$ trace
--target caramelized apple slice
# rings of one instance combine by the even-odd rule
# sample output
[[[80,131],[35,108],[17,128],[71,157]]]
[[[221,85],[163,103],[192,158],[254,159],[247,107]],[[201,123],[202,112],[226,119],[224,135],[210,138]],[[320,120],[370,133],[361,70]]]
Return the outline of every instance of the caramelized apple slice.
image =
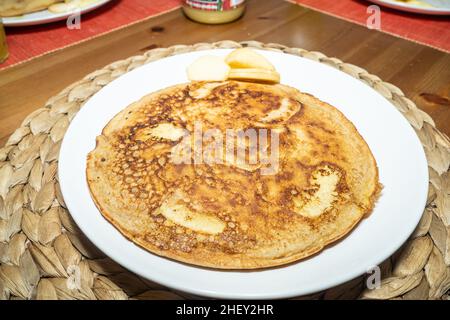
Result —
[[[248,68],[238,69],[232,68],[229,73],[228,78],[230,79],[248,81],[268,83],[280,83],[280,77],[279,73],[273,70],[269,70],[253,68]]]
[[[193,62],[187,69],[188,79],[192,81],[222,81],[227,79],[230,68],[224,61],[222,58],[214,56],[202,56]]]
[[[252,68],[270,70],[275,71],[274,66],[263,56],[259,54],[251,49],[247,48],[240,48],[233,51],[225,58],[225,62],[232,68],[240,69],[243,68]]]

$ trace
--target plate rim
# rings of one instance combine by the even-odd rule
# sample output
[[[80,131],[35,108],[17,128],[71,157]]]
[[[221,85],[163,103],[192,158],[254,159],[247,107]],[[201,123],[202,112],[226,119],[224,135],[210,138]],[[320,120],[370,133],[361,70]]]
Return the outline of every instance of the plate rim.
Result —
[[[186,287],[172,282],[168,283],[154,277],[149,277],[149,275],[142,273],[126,261],[118,261],[108,248],[100,248],[93,239],[89,236],[90,232],[86,232],[82,227],[74,216],[73,218],[77,224],[90,240],[95,245],[112,259],[125,267],[131,271],[143,277],[162,284],[167,287],[204,296],[216,298],[261,299],[273,299],[291,297],[301,295],[309,294],[327,289],[350,280],[361,275],[362,273],[350,278],[343,276],[339,279],[335,279],[334,281],[322,286],[318,286],[315,291],[307,292],[296,291],[276,293],[262,293],[256,294],[252,293],[248,294],[225,294],[212,290],[200,290],[196,288]],[[408,121],[392,103],[373,88],[370,85],[369,88],[387,101],[392,109],[399,113],[404,122],[408,125],[410,132],[420,147],[421,162],[425,165],[423,174],[425,175],[424,185],[426,185],[426,191],[428,188],[429,175],[428,174],[428,164],[422,144],[420,140]],[[396,244],[392,246],[391,250],[387,250],[382,255],[389,258],[410,236],[414,231],[422,215],[420,213],[414,223],[414,228],[401,239],[398,240]],[[62,143],[60,156],[58,163],[58,174],[61,182],[61,169],[61,162],[60,160],[63,152],[67,135],[74,120],[78,115],[78,112],[70,124]],[[425,208],[427,196],[427,192],[423,192],[422,197],[421,213],[423,212],[422,208]],[[293,56],[302,59],[307,59],[288,52],[278,52],[278,53]],[[86,101],[85,104],[99,92],[116,80],[120,77],[109,83]],[[337,70],[357,81],[362,82],[361,80],[355,78],[340,70]],[[206,49],[207,51],[218,50],[230,50],[226,48],[218,48],[214,49]],[[173,55],[150,62],[150,63],[159,61],[174,56]],[[336,69],[316,61],[312,61],[329,68]],[[61,183],[61,191],[64,197],[65,189]],[[263,48],[254,48],[257,50],[271,51]],[[180,53],[180,55],[194,53],[190,52]],[[377,260],[373,265],[383,262]],[[69,209],[70,204],[66,202],[67,208]],[[196,52],[204,50],[196,50]]]

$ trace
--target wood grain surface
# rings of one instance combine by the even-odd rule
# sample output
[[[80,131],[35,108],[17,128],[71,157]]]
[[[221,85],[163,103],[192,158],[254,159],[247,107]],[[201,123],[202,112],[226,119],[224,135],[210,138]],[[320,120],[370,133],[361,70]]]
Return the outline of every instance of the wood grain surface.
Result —
[[[430,114],[435,121],[438,129],[450,136],[450,55],[415,43],[388,35],[280,0],[248,0],[248,9],[243,18],[233,23],[215,26],[199,24],[188,20],[179,9],[88,41],[78,44],[13,67],[0,71],[0,145],[2,145],[28,114],[38,108],[43,106],[46,100],[85,75],[114,61],[138,54],[152,48],[169,46],[176,44],[190,44],[200,42],[211,42],[227,39],[238,41],[247,40],[254,40],[279,43],[291,47],[300,47],[325,54],[359,66],[402,89],[406,95],[416,103],[418,107]]]

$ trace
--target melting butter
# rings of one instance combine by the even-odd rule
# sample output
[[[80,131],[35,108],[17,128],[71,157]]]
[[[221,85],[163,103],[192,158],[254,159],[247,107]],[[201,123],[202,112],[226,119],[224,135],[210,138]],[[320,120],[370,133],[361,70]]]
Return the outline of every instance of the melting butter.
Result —
[[[182,138],[185,134],[185,129],[177,127],[170,123],[162,123],[152,128],[144,128],[137,131],[135,136],[136,140],[145,141],[152,137],[164,139],[172,141],[177,141]]]
[[[290,118],[296,113],[300,110],[300,105],[298,102],[292,103],[292,101],[288,98],[284,98],[281,102],[280,106],[278,109],[272,110],[264,117],[260,120],[263,122],[282,121],[286,121]]]
[[[305,194],[299,194],[299,196],[293,198],[294,208],[295,212],[303,216],[310,218],[315,218],[321,215],[329,209],[330,209],[333,203],[336,199],[338,195],[336,191],[337,184],[339,183],[340,177],[339,173],[330,169],[329,167],[325,167],[323,174],[317,169],[313,174],[310,183],[318,186],[317,190],[310,196],[306,196]]]
[[[214,235],[222,232],[225,228],[225,223],[218,218],[207,214],[197,212],[190,209],[183,200],[182,195],[178,192],[166,199],[157,211],[159,213],[171,221],[176,224],[195,231],[198,232]]]

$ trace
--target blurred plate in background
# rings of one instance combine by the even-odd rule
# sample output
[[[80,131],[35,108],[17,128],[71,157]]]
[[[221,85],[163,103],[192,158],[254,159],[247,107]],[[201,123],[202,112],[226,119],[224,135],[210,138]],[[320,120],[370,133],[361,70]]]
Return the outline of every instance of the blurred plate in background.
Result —
[[[7,17],[2,18],[4,25],[9,27],[20,26],[28,26],[33,25],[44,24],[56,21],[65,20],[70,16],[77,12],[77,10],[70,11],[61,13],[53,13],[47,10],[40,11],[22,15],[21,16]],[[91,4],[87,5],[80,9],[78,9],[81,14],[86,13],[95,9],[113,0],[99,0]]]
[[[418,13],[433,15],[450,15],[450,0],[417,0],[409,2],[404,1],[390,0],[370,0],[371,2],[387,7],[404,11]]]

